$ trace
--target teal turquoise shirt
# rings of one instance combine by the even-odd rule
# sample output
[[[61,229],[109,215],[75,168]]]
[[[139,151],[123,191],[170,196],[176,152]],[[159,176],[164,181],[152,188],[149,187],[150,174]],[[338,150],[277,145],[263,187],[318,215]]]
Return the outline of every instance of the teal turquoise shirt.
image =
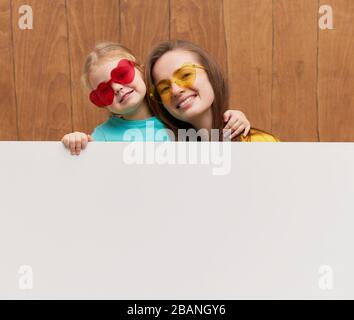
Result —
[[[108,120],[95,128],[92,134],[92,138],[96,141],[128,141],[126,142],[135,141],[170,141],[169,135],[161,121],[155,117],[153,117],[143,120],[126,120],[113,116],[111,116]]]

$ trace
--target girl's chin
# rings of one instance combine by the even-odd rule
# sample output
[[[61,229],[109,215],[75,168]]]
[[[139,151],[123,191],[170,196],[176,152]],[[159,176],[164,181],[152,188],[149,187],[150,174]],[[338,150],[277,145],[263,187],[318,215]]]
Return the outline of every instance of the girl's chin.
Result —
[[[129,102],[129,103],[113,107],[109,108],[112,113],[120,114],[124,114],[134,112],[140,106],[141,102],[139,104],[139,101],[135,101],[135,99],[131,99]]]
[[[123,116],[128,114],[133,113],[136,111],[136,107],[134,106],[126,108],[119,108],[119,109],[117,108],[113,110],[110,110],[112,113],[118,116]]]

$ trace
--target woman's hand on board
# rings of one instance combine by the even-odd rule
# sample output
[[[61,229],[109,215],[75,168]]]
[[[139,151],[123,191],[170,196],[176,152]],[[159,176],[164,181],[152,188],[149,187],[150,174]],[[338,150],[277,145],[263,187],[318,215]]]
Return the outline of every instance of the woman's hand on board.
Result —
[[[227,110],[224,114],[224,121],[226,124],[224,128],[224,139],[226,138],[231,140],[243,132],[243,136],[247,136],[251,128],[250,122],[249,122],[244,113],[238,110]],[[229,135],[231,131],[231,136],[229,136]]]

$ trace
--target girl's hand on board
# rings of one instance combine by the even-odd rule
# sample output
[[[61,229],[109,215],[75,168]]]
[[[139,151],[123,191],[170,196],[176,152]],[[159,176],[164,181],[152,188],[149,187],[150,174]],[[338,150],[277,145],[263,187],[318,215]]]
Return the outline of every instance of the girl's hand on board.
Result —
[[[246,117],[243,112],[236,110],[227,110],[224,114],[224,121],[226,125],[223,130],[227,130],[224,134],[224,138],[230,139],[231,140],[243,132],[243,136],[247,136],[249,132],[251,127],[250,123]],[[229,138],[229,130],[231,130],[231,135]]]
[[[91,136],[81,132],[75,132],[64,135],[64,136],[61,141],[67,149],[70,149],[71,155],[79,155],[81,151],[85,149],[88,143],[93,141],[93,139]]]

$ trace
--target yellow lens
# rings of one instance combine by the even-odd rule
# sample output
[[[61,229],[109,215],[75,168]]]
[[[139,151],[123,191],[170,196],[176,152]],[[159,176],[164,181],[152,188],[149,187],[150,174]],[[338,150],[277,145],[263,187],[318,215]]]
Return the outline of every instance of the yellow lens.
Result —
[[[192,87],[196,78],[196,68],[203,68],[205,67],[200,67],[196,65],[187,65],[180,68],[173,73],[171,81],[169,80],[161,80],[156,86],[157,92],[163,102],[167,103],[170,101],[172,93],[171,89],[172,85],[172,82],[179,86],[179,87],[184,88]]]
[[[173,78],[174,82],[179,86],[185,88],[191,87],[193,84],[195,80],[196,76],[196,72],[195,68],[189,67],[186,66],[179,69],[174,73]]]
[[[158,83],[156,87],[159,94],[160,95],[167,94],[165,93],[169,91],[171,86],[170,81],[166,80],[163,80]]]

